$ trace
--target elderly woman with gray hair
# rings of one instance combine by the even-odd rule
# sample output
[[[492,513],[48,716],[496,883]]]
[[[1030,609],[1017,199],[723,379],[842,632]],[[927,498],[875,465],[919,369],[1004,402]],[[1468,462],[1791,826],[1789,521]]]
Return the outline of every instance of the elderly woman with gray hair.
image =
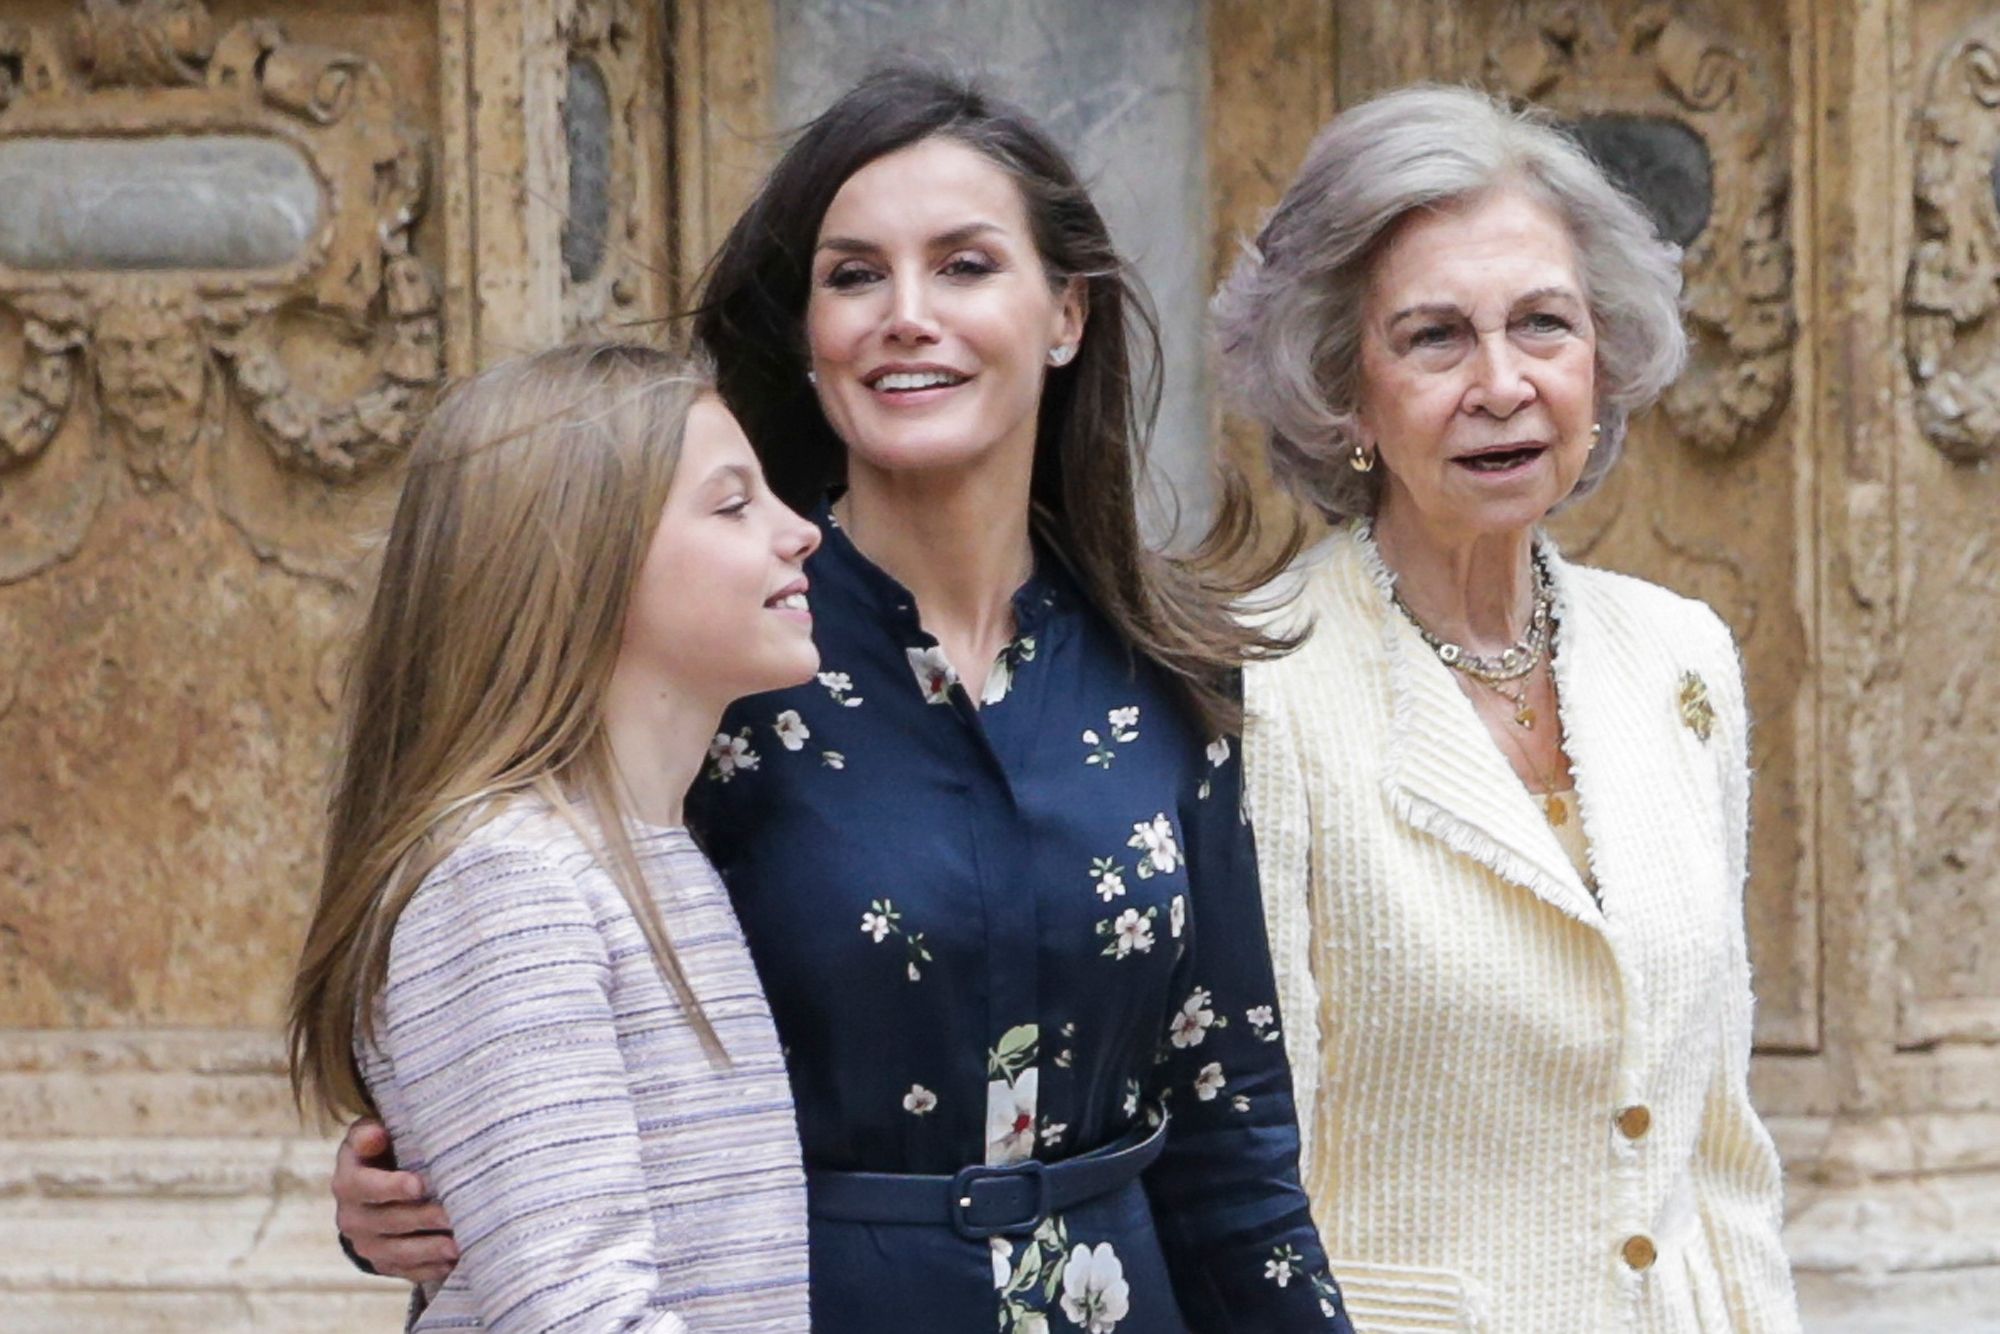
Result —
[[[1298,653],[1246,669],[1248,781],[1315,1211],[1357,1329],[1553,1332],[1797,1330],[1796,1302],[1782,1249],[1779,1161],[1746,1089],[1752,1006],[1743,917],[1749,775],[1743,682],[1731,633],[1709,608],[1638,580],[1568,564],[1540,530],[1549,513],[1594,486],[1617,460],[1629,417],[1660,395],[1684,363],[1677,254],[1567,137],[1466,89],[1404,89],[1345,112],[1330,125],[1216,301],[1224,366],[1238,401],[1265,424],[1274,475],[1335,524],[1304,564],[1291,611],[1317,628]]]

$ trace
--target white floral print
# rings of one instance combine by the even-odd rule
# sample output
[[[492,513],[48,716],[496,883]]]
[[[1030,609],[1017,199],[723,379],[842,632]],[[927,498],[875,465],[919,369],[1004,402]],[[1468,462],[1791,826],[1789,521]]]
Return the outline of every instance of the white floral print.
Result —
[[[1116,957],[1123,958],[1133,953],[1149,953],[1155,944],[1151,917],[1158,910],[1150,908],[1143,913],[1135,908],[1127,908],[1110,924],[1114,941],[1106,948],[1107,953],[1115,952]]]
[[[1097,894],[1105,903],[1124,895],[1126,889],[1121,871],[1114,858],[1092,858],[1091,874]]]
[[[921,647],[912,647],[905,650],[911,668],[925,700],[928,704],[945,704],[949,702],[951,688],[959,682],[957,674],[940,646]]]
[[[1110,709],[1107,714],[1108,736],[1102,735],[1094,728],[1087,728],[1081,732],[1082,743],[1093,748],[1084,760],[1087,765],[1108,769],[1117,755],[1111,743],[1126,743],[1136,740],[1139,735],[1137,728],[1140,711],[1137,705]]]
[[[1107,717],[1113,740],[1124,743],[1136,740],[1138,736],[1137,726],[1141,712],[1137,706],[1128,706],[1110,710]]]
[[[1058,1213],[1043,1220],[1028,1241],[1007,1248],[1008,1267],[1002,1270],[1000,1246],[994,1246],[996,1286],[1000,1289],[999,1334],[1050,1334],[1049,1317],[1036,1306],[1054,1302],[1067,1264],[1069,1245],[1065,1221]]]
[[[1183,935],[1186,922],[1186,901],[1184,895],[1176,894],[1171,901],[1169,911],[1170,936],[1177,940]]]
[[[1012,1243],[1003,1236],[992,1236],[989,1241],[995,1290],[1006,1290],[1011,1273]]]
[[[1232,1109],[1239,1113],[1247,1113],[1251,1106],[1251,1100],[1247,1095],[1237,1094],[1232,1097],[1231,1102]]]
[[[1196,988],[1173,1017],[1170,1029],[1170,1041],[1175,1048],[1183,1049],[1200,1045],[1205,1039],[1210,1028],[1216,1026],[1216,1016],[1209,1006],[1212,995],[1206,988]]]
[[[891,932],[896,929],[901,916],[889,899],[871,901],[871,910],[863,913],[860,929],[876,943],[882,943]]]
[[[1122,1107],[1124,1115],[1128,1120],[1136,1118],[1139,1109],[1141,1094],[1141,1086],[1137,1080],[1128,1078],[1125,1083]]]
[[[981,692],[980,701],[982,705],[996,704],[1004,700],[1012,687],[1013,669],[1004,649],[991,664]]]
[[[1059,1146],[1068,1128],[1067,1123],[1051,1121],[1044,1117],[1040,1132],[1040,1138],[1043,1145],[1050,1147]]]
[[[793,752],[800,751],[811,734],[809,729],[797,711],[788,709],[778,713],[772,727],[784,749]]]
[[[1218,737],[1206,746],[1206,755],[1212,768],[1218,768],[1228,761],[1231,752],[1228,737]]]
[[[920,1116],[926,1115],[936,1108],[938,1099],[934,1092],[917,1083],[913,1083],[909,1091],[902,1100],[903,1109],[913,1115]]]
[[[1203,1067],[1198,1073],[1193,1085],[1199,1101],[1212,1101],[1220,1090],[1226,1085],[1226,1080],[1219,1062],[1211,1062]]]
[[[1018,666],[1033,661],[1036,653],[1036,641],[1032,635],[1021,637],[1002,647],[991,666],[981,692],[981,705],[1001,703],[1011,691]]]
[[[1129,1311],[1129,1289],[1123,1274],[1122,1264],[1109,1242],[1090,1247],[1078,1244],[1070,1254],[1063,1274],[1061,1308],[1065,1316],[1088,1334],[1110,1334]]]
[[[1039,1079],[1036,1064],[1039,1047],[1039,1025],[1025,1024],[1008,1029],[988,1054],[989,1081],[986,1126],[986,1165],[999,1166],[1025,1160],[1032,1155],[1035,1146]]]
[[[986,1163],[992,1167],[1023,1161],[1032,1156],[1035,1145],[1039,1070],[1031,1067],[1020,1072],[1012,1083],[1002,1079],[989,1082],[986,1130]]]
[[[1265,1042],[1281,1041],[1281,1033],[1273,1026],[1276,1018],[1274,1008],[1270,1005],[1259,1005],[1248,1009],[1245,1013],[1245,1017],[1258,1039]]]
[[[1127,845],[1143,853],[1136,872],[1142,880],[1156,874],[1170,874],[1181,865],[1181,854],[1172,824],[1166,814],[1160,812],[1150,821],[1135,822]]]
[[[713,780],[728,783],[738,771],[754,771],[759,765],[759,755],[750,746],[750,731],[746,726],[735,736],[720,732],[715,735],[708,750],[710,764],[709,775]]]
[[[981,692],[980,701],[983,705],[996,704],[1003,701],[1011,690],[1013,681],[1013,667],[1004,650],[991,665]]]
[[[1272,1258],[1266,1261],[1264,1277],[1282,1288],[1286,1287],[1294,1276],[1301,1259],[1294,1247],[1286,1246],[1275,1251]]]
[[[859,707],[863,702],[862,698],[851,694],[853,688],[851,678],[847,672],[822,672],[817,674],[817,682],[827,690],[835,702],[845,707]]]
[[[863,913],[860,930],[879,945],[891,934],[902,936],[905,945],[906,977],[913,983],[921,980],[921,964],[929,963],[933,957],[924,942],[924,932],[905,932],[902,927],[902,913],[893,906],[893,901],[885,898],[871,901],[870,910]]]

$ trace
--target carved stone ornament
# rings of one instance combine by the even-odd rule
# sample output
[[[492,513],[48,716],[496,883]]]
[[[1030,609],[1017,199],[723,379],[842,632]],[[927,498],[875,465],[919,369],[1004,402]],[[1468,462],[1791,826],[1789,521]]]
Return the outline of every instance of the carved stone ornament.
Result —
[[[588,333],[617,336],[620,326],[637,320],[649,274],[645,240],[652,231],[646,216],[648,185],[656,175],[642,154],[641,130],[659,117],[643,104],[648,96],[646,32],[633,0],[575,0],[563,31],[568,61],[564,113],[569,192],[561,241],[564,265],[566,331],[573,337]]]
[[[398,457],[443,366],[436,278],[411,249],[411,230],[425,197],[425,142],[400,119],[384,72],[354,52],[289,42],[273,22],[245,20],[218,36],[200,0],[81,0],[65,32],[0,22],[0,331],[18,330],[19,356],[0,348],[0,367],[18,366],[12,384],[0,375],[0,511],[12,508],[71,410],[82,364],[93,372],[101,423],[112,429],[131,474],[143,485],[185,482],[218,385],[232,385],[259,440],[282,471],[331,483],[356,481]],[[0,551],[0,583],[63,555],[21,550]],[[314,380],[323,365],[352,366],[358,357],[371,369],[320,397]]]
[[[1565,117],[1628,117],[1679,122],[1699,136],[1712,164],[1712,203],[1705,226],[1685,248],[1683,262],[1692,347],[1689,368],[1664,397],[1663,408],[1681,438],[1704,452],[1729,455],[1745,447],[1790,397],[1789,349],[1796,338],[1786,209],[1788,182],[1785,124],[1767,72],[1682,6],[1648,5],[1617,26],[1596,6],[1565,0],[1521,0],[1506,12],[1488,46],[1486,77],[1496,88],[1518,99],[1544,104]]]
[[[1907,359],[1916,390],[1915,409],[1919,426],[1934,446],[1955,462],[1983,463],[2000,451],[2000,15],[1989,15],[1972,24],[1944,53],[1933,72],[1917,125],[1915,196],[1917,238],[1906,284]]]

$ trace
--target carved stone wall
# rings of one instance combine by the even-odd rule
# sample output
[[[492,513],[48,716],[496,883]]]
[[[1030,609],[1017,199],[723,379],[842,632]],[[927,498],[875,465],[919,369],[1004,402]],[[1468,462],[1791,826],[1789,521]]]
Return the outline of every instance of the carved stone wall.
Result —
[[[410,4],[395,0],[16,0],[0,18],[0,763],[0,1203],[0,1329],[395,1329],[403,1307],[402,1285],[361,1277],[331,1245],[325,1129],[301,1124],[286,1087],[277,1029],[313,888],[342,658],[376,531],[416,422],[445,374],[569,334],[655,321],[666,312],[671,250],[663,18],[642,0]]]

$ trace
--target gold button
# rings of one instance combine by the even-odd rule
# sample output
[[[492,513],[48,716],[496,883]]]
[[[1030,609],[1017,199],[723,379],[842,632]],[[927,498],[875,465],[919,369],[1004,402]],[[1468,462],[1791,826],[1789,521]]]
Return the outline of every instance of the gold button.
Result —
[[[1657,1258],[1655,1243],[1648,1236],[1636,1235],[1627,1239],[1622,1248],[1622,1254],[1626,1264],[1634,1270],[1642,1271],[1651,1267]]]
[[[1617,1115],[1616,1122],[1619,1130],[1629,1140],[1638,1140],[1648,1133],[1651,1123],[1650,1109],[1643,1105],[1634,1105],[1623,1108]]]

